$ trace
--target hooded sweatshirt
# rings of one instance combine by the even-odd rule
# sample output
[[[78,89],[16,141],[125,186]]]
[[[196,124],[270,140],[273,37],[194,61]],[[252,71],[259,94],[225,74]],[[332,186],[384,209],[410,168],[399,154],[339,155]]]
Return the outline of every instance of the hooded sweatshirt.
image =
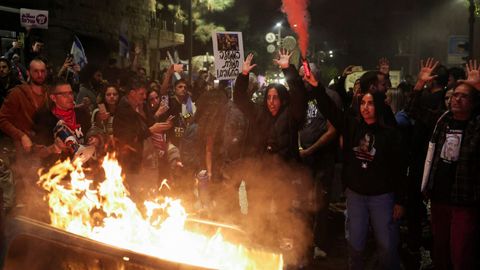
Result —
[[[368,196],[379,195],[392,192],[395,192],[396,203],[402,204],[405,202],[406,152],[402,146],[402,141],[398,131],[394,128],[384,124],[384,100],[381,94],[372,94],[374,101],[377,121],[372,124],[368,124],[360,117],[355,117],[338,109],[325,92],[323,87],[319,85],[315,91],[319,105],[319,109],[343,136],[344,140],[343,150],[344,160],[343,175],[342,175],[344,186],[357,193]]]

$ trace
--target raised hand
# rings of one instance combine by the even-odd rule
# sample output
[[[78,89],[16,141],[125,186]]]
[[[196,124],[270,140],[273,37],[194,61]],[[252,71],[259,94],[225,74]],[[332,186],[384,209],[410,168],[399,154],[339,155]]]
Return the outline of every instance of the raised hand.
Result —
[[[136,44],[134,50],[135,55],[138,55],[142,53],[142,49],[140,45],[138,44]]]
[[[12,46],[17,49],[22,48],[23,45],[21,41],[14,41],[13,43],[12,41]]]
[[[99,110],[98,115],[100,121],[104,121],[108,119],[110,117],[110,113],[109,113],[105,111],[100,111]]]
[[[290,63],[289,61],[292,54],[292,52],[288,52],[287,50],[282,49],[278,51],[278,59],[274,59],[273,62],[279,66],[279,68],[284,69],[288,68],[288,67]]]
[[[379,71],[386,75],[388,75],[390,70],[390,64],[388,59],[384,57],[383,57],[379,59],[378,65]]]
[[[342,74],[343,77],[345,77],[353,73],[352,68],[353,70],[354,65],[351,65],[347,66],[344,70]]]
[[[480,65],[477,65],[477,60],[469,60],[469,61],[466,65],[467,80],[458,80],[458,82],[465,83],[470,85],[475,88],[475,89],[480,91]]]
[[[159,117],[164,114],[164,113],[168,111],[169,107],[168,105],[164,104],[164,102],[162,101],[159,107],[155,113],[154,115],[158,118]]]
[[[73,58],[69,57],[68,56],[65,60],[63,66],[61,67],[65,69],[71,67],[76,63],[73,62]]]
[[[434,58],[428,58],[424,64],[423,58],[421,61],[421,68],[419,72],[417,80],[424,82],[430,81],[431,80],[438,76],[436,75],[432,76],[432,71],[436,68],[439,63],[439,61],[435,61]]]
[[[171,65],[173,66],[173,71],[179,73],[183,72],[183,64],[175,64]]]
[[[251,53],[249,53],[244,62],[242,68],[242,74],[244,75],[248,75],[252,69],[257,65],[255,64],[251,64],[253,58],[253,54]]]

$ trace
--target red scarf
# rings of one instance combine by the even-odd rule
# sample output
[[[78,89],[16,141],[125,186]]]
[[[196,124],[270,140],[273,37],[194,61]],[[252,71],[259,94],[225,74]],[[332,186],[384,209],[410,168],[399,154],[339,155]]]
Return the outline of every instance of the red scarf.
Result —
[[[74,109],[68,110],[64,110],[55,106],[52,110],[52,113],[59,119],[64,121],[67,126],[73,131],[74,131],[81,126],[80,125],[76,123],[76,115]]]

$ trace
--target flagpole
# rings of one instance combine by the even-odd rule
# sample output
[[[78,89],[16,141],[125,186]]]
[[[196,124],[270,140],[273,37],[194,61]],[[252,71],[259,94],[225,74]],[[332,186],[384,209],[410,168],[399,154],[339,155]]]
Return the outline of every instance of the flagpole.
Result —
[[[473,0],[469,0],[469,20],[468,18],[469,26],[469,46],[468,50],[469,56],[468,54],[469,59],[473,59],[474,55],[474,35],[475,15],[475,4]]]
[[[189,85],[192,86],[192,75],[193,71],[192,64],[193,44],[193,33],[192,14],[192,0],[188,0],[188,24],[189,32],[188,30],[189,35],[188,48],[188,77]]]

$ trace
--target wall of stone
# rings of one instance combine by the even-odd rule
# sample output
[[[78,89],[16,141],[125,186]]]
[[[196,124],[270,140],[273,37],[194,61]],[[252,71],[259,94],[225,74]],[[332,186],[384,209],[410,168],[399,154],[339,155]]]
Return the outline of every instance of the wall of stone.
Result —
[[[149,4],[150,0],[84,0],[80,1],[66,0],[56,0],[53,8],[51,22],[53,24],[60,24],[68,28],[74,29],[80,33],[101,38],[110,38],[114,39],[118,38],[118,34],[121,29],[129,36],[137,38],[145,38],[148,34],[150,17]]]
[[[138,42],[144,45],[148,39],[150,20],[149,0],[84,0],[80,1],[68,0],[55,0],[48,3],[50,22],[49,29],[46,33],[49,48],[65,51],[58,57],[59,52],[49,50],[49,54],[54,62],[58,63],[62,61],[65,54],[70,48],[73,40],[73,35],[77,35],[81,41],[86,51],[89,62],[97,64],[102,64],[106,62],[109,57],[118,57],[118,37],[121,32],[128,38],[130,42]],[[142,64],[148,64],[143,56]]]
[[[39,0],[35,1],[23,0],[4,0],[1,5],[16,9],[25,8],[49,10],[49,26],[48,30],[34,29],[28,34],[43,38],[46,45],[46,52],[50,61],[55,67],[62,64],[66,54],[70,51],[74,34],[79,37],[86,51],[89,62],[97,64],[105,64],[109,57],[118,57],[119,34],[123,33],[131,43],[135,42],[146,46],[149,36],[151,11],[150,13],[151,0]],[[22,32],[28,32],[19,25],[18,14],[9,13],[10,22],[2,25],[0,29]],[[147,56],[141,58],[142,65],[148,65]],[[145,49],[146,54],[149,51]]]

